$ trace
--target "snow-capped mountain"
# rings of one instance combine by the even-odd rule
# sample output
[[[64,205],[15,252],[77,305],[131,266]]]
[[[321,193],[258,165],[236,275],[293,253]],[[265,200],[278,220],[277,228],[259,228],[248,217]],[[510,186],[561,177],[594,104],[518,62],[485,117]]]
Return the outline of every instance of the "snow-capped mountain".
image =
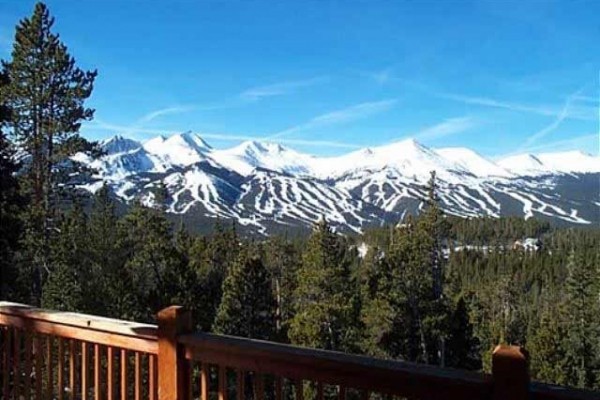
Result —
[[[496,164],[480,155],[472,150],[465,148],[443,148],[435,150],[440,156],[457,164],[479,177],[483,178],[488,177],[512,177],[515,175],[500,165]]]
[[[243,176],[247,176],[257,169],[266,169],[282,173],[297,175],[310,175],[312,171],[311,165],[314,161],[313,157],[298,152],[275,143],[263,143],[255,141],[246,141],[239,145],[230,149],[214,151],[211,156],[216,162],[235,171]]]
[[[526,218],[536,216],[573,224],[600,223],[600,201],[599,197],[600,158],[580,152],[553,153],[516,155],[494,162],[467,148],[431,149],[412,139],[356,151],[337,157],[313,157],[278,144],[250,141],[229,149],[214,149],[197,134],[187,132],[167,137],[159,136],[143,143],[117,136],[100,143],[105,154],[95,160],[78,153],[73,159],[95,168],[94,180],[81,184],[82,189],[93,192],[106,182],[118,198],[126,204],[137,198],[150,205],[155,202],[154,189],[160,184],[167,188],[169,195],[167,209],[169,213],[184,215],[193,224],[202,224],[213,218],[233,219],[254,232],[268,234],[275,230],[309,226],[323,216],[343,230],[358,232],[368,226],[400,221],[408,213],[418,213],[427,195],[427,184],[431,171],[436,170],[439,199],[447,213],[464,217],[484,216],[520,215]]]
[[[530,154],[522,154],[507,157],[498,161],[497,164],[518,175],[529,176],[535,176],[561,173],[565,174],[576,173],[596,173],[600,171],[600,158],[589,155],[580,151],[569,151],[565,152]]]

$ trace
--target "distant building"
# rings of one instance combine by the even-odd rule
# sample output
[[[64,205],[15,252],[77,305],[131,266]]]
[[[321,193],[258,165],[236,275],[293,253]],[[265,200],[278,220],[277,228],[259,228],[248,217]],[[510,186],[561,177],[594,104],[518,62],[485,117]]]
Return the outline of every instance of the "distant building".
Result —
[[[521,249],[525,251],[531,252],[535,252],[539,251],[542,247],[542,241],[538,238],[526,238],[522,240],[516,240],[513,244],[512,248],[515,250]]]

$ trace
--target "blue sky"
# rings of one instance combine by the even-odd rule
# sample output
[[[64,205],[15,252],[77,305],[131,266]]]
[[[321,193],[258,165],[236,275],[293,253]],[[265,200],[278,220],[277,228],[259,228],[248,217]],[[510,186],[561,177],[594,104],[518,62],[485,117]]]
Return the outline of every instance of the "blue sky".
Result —
[[[600,1],[350,1],[174,1],[59,0],[48,2],[57,30],[82,68],[98,68],[99,74],[90,105],[96,109],[96,119],[83,128],[84,135],[97,140],[119,133],[139,139],[186,130],[202,133],[214,147],[228,147],[248,138],[269,139],[312,154],[331,155],[411,137],[433,147],[468,146],[491,158],[524,151],[534,152],[579,149],[596,155],[599,149],[600,41]],[[9,59],[15,22],[31,13],[33,1],[0,0],[0,58]]]

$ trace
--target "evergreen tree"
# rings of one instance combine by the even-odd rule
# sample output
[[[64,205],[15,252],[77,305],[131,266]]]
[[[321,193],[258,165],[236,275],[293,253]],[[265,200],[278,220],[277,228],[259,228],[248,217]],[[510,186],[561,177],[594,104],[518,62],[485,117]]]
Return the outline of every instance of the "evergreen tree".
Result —
[[[171,226],[162,213],[136,204],[127,215],[120,220],[118,226],[118,248],[125,260],[123,271],[126,278],[120,282],[129,288],[122,292],[120,302],[124,307],[121,311],[120,318],[142,321],[152,321],[159,310],[174,303],[181,299],[177,282],[173,280],[181,269],[181,260],[175,248],[172,238]]]
[[[575,251],[571,251],[567,266],[568,276],[566,284],[568,325],[568,336],[566,348],[566,352],[570,367],[568,373],[567,384],[582,388],[591,387],[595,384],[595,372],[598,348],[600,340],[600,322],[598,318],[600,311],[597,288],[598,282],[598,267],[593,263],[594,259],[586,260],[578,256]]]
[[[443,253],[443,248],[446,243],[450,228],[438,203],[436,173],[432,170],[428,190],[428,196],[425,209],[419,218],[417,226],[424,231],[425,240],[421,243],[428,255],[427,263],[430,269],[432,288],[432,296],[430,300],[429,312],[423,319],[423,324],[437,343],[433,345],[434,349],[431,355],[441,366],[445,366],[445,342],[448,335],[447,325],[450,314],[450,309],[447,299],[444,295],[445,260]]]
[[[470,321],[466,301],[461,297],[458,301],[453,311],[449,326],[448,339],[446,343],[446,365],[450,367],[472,370],[479,370],[481,367],[481,362],[479,358],[479,349],[478,342],[473,333],[473,327]]]
[[[343,351],[352,351],[356,348],[358,340],[357,333],[358,314],[355,288],[351,278],[350,261],[348,254],[348,247],[344,240],[333,232],[324,219],[317,226],[308,241],[302,260],[302,265],[298,272],[298,283],[294,292],[295,314],[290,325],[289,336],[292,343],[312,347]]]
[[[14,158],[14,152],[12,144],[5,133],[5,127],[8,123],[10,110],[4,102],[3,94],[8,84],[8,76],[4,71],[0,71],[0,299],[14,299],[20,297],[17,288],[18,271],[15,267],[15,254],[17,250],[22,227],[18,217],[22,209],[23,200],[19,193],[19,187],[15,175],[19,167]]]
[[[19,146],[28,156],[24,187],[31,201],[27,216],[25,243],[29,252],[27,263],[33,266],[31,281],[32,285],[33,301],[39,301],[42,285],[47,271],[51,271],[50,248],[51,236],[55,231],[58,206],[58,190],[61,186],[57,181],[59,168],[69,156],[80,150],[85,141],[78,136],[81,122],[92,118],[94,110],[84,107],[84,102],[91,94],[96,72],[85,72],[75,66],[75,62],[57,35],[51,31],[54,21],[44,3],[37,3],[32,16],[24,19],[17,25],[11,61],[5,64],[9,79],[9,83],[1,95],[11,110],[11,124],[12,132]]]
[[[402,356],[394,352],[392,342],[395,328],[394,323],[399,311],[393,307],[391,293],[393,282],[393,273],[390,268],[390,264],[385,257],[383,251],[376,246],[372,246],[367,252],[358,272],[359,277],[361,300],[361,313],[360,317],[362,337],[361,344],[361,350],[368,355],[386,358],[392,357],[397,358]]]
[[[234,227],[226,230],[218,220],[212,236],[209,240],[206,247],[202,253],[202,259],[194,262],[197,267],[196,273],[199,281],[200,289],[198,308],[203,311],[199,313],[197,321],[201,330],[208,331],[211,329],[222,295],[223,282],[228,270],[236,259],[240,248],[240,241]]]
[[[96,298],[91,291],[97,283],[90,269],[87,218],[80,205],[76,203],[63,219],[59,226],[60,233],[52,243],[52,258],[56,267],[44,285],[42,297],[42,306],[51,309],[84,312],[90,313],[98,309],[92,305]]]
[[[285,237],[272,237],[264,245],[264,261],[267,268],[272,279],[273,295],[276,302],[276,316],[277,338],[280,340],[287,340],[287,333],[291,319],[293,318],[293,292],[297,285],[296,278],[296,274],[300,264],[300,255],[292,243]]]
[[[90,266],[96,279],[94,293],[98,298],[98,308],[94,313],[114,317],[118,317],[125,314],[123,310],[131,307],[123,304],[123,299],[129,298],[126,294],[130,288],[127,276],[124,269],[124,257],[118,246],[118,219],[116,213],[116,206],[110,195],[110,189],[105,185],[95,193],[89,219],[89,240]]]
[[[151,193],[153,202],[153,206],[157,209],[163,211],[163,212],[167,210],[170,197],[168,190],[165,184],[161,180],[152,188]]]
[[[568,359],[565,353],[565,339],[568,335],[564,321],[564,309],[560,303],[557,307],[553,307],[542,312],[539,323],[532,327],[532,331],[529,336],[527,346],[530,356],[530,372],[533,379],[540,381],[561,385],[565,385],[567,377],[566,373],[568,365]]]
[[[229,270],[223,285],[223,295],[213,326],[213,331],[217,333],[233,335],[266,340],[272,340],[276,334],[275,315],[276,305],[271,286],[271,277],[254,249],[248,248],[242,251],[235,262]]]

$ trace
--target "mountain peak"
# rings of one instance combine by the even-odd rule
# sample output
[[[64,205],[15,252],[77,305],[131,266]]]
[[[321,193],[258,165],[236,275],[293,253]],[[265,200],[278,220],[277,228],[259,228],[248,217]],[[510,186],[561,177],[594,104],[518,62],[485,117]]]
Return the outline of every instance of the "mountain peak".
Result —
[[[198,134],[194,133],[191,131],[186,131],[186,132],[175,134],[166,139],[166,142],[170,142],[179,145],[185,146],[189,146],[193,147],[197,151],[201,152],[210,150],[213,148]]]
[[[99,144],[102,150],[108,154],[115,154],[132,151],[137,149],[141,147],[141,143],[131,139],[125,138],[120,135],[116,135],[108,139],[104,140]]]
[[[185,132],[166,137],[161,135],[145,142],[143,146],[146,151],[159,159],[162,164],[166,167],[170,165],[185,166],[199,162],[205,159],[207,154],[213,149],[198,135],[190,132]]]
[[[459,165],[472,174],[479,177],[497,176],[498,177],[508,177],[512,175],[511,172],[482,156],[478,153],[466,147],[450,147],[448,148],[435,149],[435,152],[444,158]]]

